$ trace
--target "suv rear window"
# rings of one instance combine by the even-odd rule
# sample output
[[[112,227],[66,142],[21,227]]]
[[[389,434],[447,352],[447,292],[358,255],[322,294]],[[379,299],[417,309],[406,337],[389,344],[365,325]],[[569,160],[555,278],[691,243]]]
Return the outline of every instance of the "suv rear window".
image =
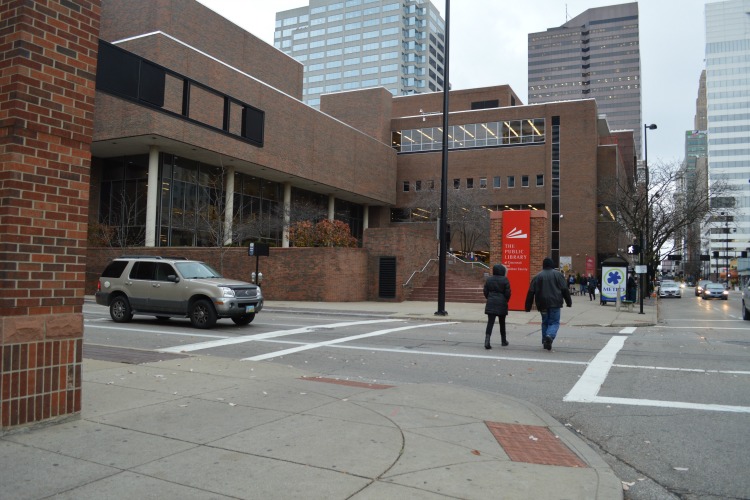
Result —
[[[102,277],[109,278],[119,278],[126,267],[129,261],[112,261],[105,269],[102,274]]]
[[[135,263],[130,273],[130,279],[149,280],[153,280],[155,276],[155,270],[158,264],[154,262],[148,262],[140,261]]]

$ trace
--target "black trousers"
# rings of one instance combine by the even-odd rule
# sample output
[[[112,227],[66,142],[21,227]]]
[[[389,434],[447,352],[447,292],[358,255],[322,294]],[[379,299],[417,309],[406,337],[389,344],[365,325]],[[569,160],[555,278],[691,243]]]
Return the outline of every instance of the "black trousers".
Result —
[[[488,320],[486,330],[486,335],[491,335],[495,322],[495,318],[497,318],[500,326],[501,339],[505,339],[506,335],[506,328],[505,321],[507,315],[503,315],[487,314]]]

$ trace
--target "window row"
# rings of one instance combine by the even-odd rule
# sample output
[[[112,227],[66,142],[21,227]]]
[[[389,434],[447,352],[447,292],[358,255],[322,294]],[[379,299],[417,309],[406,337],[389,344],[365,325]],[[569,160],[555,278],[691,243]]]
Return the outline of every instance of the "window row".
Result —
[[[432,191],[436,189],[436,184],[434,180],[428,180],[426,181],[418,180],[413,182],[409,181],[403,181],[402,185],[403,192],[417,192],[425,190]],[[479,189],[487,189],[488,185],[488,177],[480,177],[477,184],[474,178],[465,178],[463,185],[464,189],[473,189],[476,187]],[[516,175],[511,175],[506,177],[506,188],[516,188]],[[494,176],[492,179],[492,189],[498,189],[502,188],[502,176]],[[530,175],[520,175],[520,187],[530,187]],[[544,174],[536,174],[535,187],[544,187]],[[462,178],[453,178],[453,189],[457,190],[462,188]]]
[[[448,135],[449,141],[448,145],[449,149],[502,146],[520,144],[543,143],[545,139],[545,122],[543,118],[515,120],[449,126]],[[443,127],[427,127],[425,128],[397,131],[392,132],[392,147],[402,153],[441,150],[443,138]]]

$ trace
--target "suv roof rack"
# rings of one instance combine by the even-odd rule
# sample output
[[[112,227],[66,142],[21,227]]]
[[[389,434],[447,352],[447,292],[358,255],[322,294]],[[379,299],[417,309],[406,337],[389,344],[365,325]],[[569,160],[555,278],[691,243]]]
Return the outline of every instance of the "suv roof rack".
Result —
[[[121,255],[123,256],[117,258],[126,259],[136,259],[145,258],[162,259],[162,257],[160,256],[146,255]]]

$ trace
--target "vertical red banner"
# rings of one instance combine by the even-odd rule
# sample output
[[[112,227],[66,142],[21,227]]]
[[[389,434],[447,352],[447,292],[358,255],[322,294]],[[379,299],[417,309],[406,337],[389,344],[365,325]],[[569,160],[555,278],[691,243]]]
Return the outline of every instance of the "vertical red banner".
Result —
[[[593,256],[587,256],[586,259],[586,275],[588,276],[589,274],[594,275],[595,273],[595,260]]]
[[[524,310],[526,295],[530,279],[530,210],[517,211],[507,210],[503,212],[502,259],[502,263],[506,266],[511,287],[512,293],[509,305],[509,310]]]

